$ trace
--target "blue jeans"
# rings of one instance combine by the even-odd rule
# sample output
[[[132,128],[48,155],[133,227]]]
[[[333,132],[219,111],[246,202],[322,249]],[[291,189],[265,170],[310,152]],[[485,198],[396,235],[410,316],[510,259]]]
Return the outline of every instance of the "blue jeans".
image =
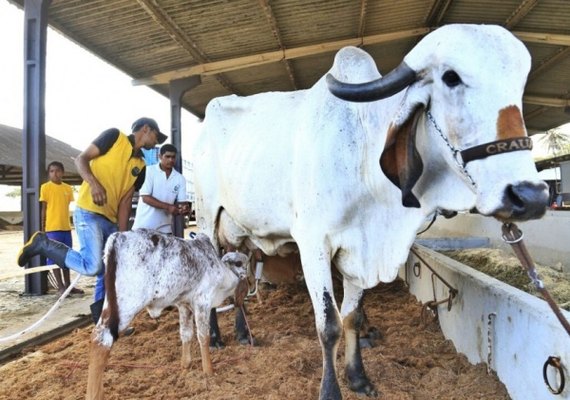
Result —
[[[81,274],[90,276],[97,275],[94,297],[95,301],[103,299],[105,295],[103,253],[104,246],[109,236],[113,233],[118,231],[117,225],[101,215],[76,207],[74,214],[74,224],[80,243],[80,248],[79,252],[72,249],[68,251],[65,259],[65,263],[67,267]]]

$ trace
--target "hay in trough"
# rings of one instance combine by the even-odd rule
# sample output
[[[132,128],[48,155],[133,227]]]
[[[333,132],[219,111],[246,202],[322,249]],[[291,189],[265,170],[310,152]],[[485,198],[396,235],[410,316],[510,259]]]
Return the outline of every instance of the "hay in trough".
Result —
[[[528,276],[525,269],[523,269],[520,262],[513,254],[500,249],[482,248],[472,249],[445,251],[442,253],[477,270],[519,289],[536,296],[541,297]],[[570,280],[562,273],[549,266],[535,264],[540,278],[551,295],[560,307],[570,311]]]

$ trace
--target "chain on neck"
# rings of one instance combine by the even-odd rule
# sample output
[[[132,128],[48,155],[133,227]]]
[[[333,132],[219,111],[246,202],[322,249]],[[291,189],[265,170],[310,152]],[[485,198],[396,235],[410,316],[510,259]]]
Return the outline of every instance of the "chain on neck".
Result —
[[[471,176],[466,169],[463,161],[461,157],[461,151],[453,146],[450,142],[447,136],[443,133],[441,129],[436,122],[429,110],[426,110],[426,114],[428,119],[432,124],[435,129],[443,140],[452,153],[452,157],[462,174],[467,180],[470,184],[473,191],[475,191],[476,186],[477,186],[474,180]]]

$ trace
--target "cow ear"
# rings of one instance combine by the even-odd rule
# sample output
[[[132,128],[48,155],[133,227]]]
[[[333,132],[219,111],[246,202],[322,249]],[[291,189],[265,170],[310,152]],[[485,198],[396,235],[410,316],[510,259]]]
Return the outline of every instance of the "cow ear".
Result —
[[[417,125],[421,115],[425,111],[423,105],[418,105],[404,122],[399,125],[391,125],[388,131],[385,147],[380,158],[380,165],[384,173],[389,180],[401,190],[402,194],[402,204],[406,207],[420,208],[419,201],[412,192],[412,189],[419,178],[423,170],[423,163],[415,145],[416,139]]]

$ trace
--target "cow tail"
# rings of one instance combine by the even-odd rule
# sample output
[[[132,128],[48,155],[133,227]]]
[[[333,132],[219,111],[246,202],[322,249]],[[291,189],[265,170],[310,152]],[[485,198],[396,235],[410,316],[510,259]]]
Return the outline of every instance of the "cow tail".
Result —
[[[116,271],[117,263],[116,254],[116,247],[115,243],[118,235],[112,235],[109,240],[106,246],[106,262],[104,279],[105,283],[107,303],[109,315],[107,325],[114,340],[116,341],[119,336],[119,316],[115,281],[116,283]]]

